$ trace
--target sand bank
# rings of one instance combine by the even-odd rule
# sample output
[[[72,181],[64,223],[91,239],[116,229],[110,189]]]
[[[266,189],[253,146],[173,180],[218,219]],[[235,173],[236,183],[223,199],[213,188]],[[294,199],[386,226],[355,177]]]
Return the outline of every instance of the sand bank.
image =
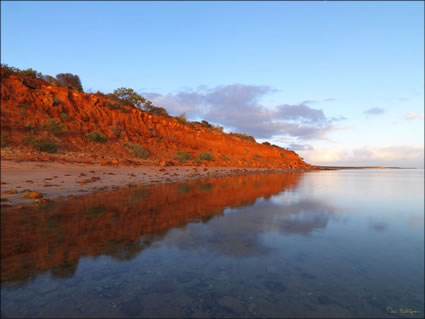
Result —
[[[128,187],[155,185],[159,183],[171,183],[203,178],[271,172],[285,172],[285,169],[255,168],[209,167],[174,166],[163,167],[153,166],[140,166],[134,167],[90,165],[84,164],[33,162],[18,162],[3,160],[1,164],[1,203],[2,207],[34,203],[37,199],[24,198],[30,192],[40,192],[42,198],[37,201],[54,200],[71,196],[76,196],[94,192],[107,191]]]

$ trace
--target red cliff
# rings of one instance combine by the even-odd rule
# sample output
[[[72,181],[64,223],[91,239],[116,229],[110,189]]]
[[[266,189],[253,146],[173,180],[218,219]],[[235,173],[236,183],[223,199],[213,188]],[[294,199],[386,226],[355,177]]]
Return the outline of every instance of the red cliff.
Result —
[[[83,93],[75,90],[52,85],[44,80],[13,73],[1,78],[1,114],[2,158],[24,160],[51,160],[90,163],[114,163],[152,165],[165,164],[246,167],[266,167],[296,169],[314,168],[302,160],[295,152],[274,146],[261,144],[233,135],[228,134],[193,123],[181,124],[174,117],[161,116],[143,111],[136,107],[120,104],[106,95],[100,93],[94,94]],[[54,155],[38,151],[27,141],[46,138],[53,142],[58,148]],[[140,145],[150,153],[146,159],[137,158],[128,143]],[[96,131],[106,135],[106,143],[97,143],[89,140],[85,134]],[[175,159],[178,151],[182,151],[192,159],[181,164]],[[200,153],[210,153],[213,160],[198,160]],[[49,120],[55,127],[49,127]]]

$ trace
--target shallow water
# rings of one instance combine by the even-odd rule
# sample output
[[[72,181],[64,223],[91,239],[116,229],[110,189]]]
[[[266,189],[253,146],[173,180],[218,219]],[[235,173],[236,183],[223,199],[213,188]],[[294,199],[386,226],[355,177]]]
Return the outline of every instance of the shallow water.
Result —
[[[424,313],[424,170],[346,170],[283,174],[267,174],[228,177],[95,194],[37,207],[1,209],[1,317],[316,317],[392,317],[421,318]]]

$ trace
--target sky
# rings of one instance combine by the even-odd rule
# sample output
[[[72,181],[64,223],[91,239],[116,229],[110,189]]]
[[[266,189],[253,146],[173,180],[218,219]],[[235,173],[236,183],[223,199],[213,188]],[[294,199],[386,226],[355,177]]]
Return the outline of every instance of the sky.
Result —
[[[266,141],[294,150],[309,163],[321,165],[339,165],[424,167],[424,2],[395,1],[333,2],[129,2],[9,2],[1,1],[1,63],[20,68],[32,68],[44,74],[72,73],[79,75],[85,90],[89,92],[101,91],[108,93],[119,87],[133,88],[159,106],[166,108],[171,115],[185,114],[189,120],[204,120],[224,127],[226,132],[239,132],[254,136],[258,142]]]

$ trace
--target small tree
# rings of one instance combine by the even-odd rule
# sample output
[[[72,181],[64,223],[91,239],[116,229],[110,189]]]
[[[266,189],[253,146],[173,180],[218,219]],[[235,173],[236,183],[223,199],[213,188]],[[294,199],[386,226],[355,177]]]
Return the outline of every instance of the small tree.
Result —
[[[166,116],[168,117],[169,115],[165,108],[160,107],[152,106],[150,112],[152,112],[152,113],[157,115]]]
[[[83,92],[83,88],[80,79],[78,75],[74,75],[70,73],[61,73],[56,75],[56,80],[58,81],[58,85],[70,88],[72,88],[80,92]]]
[[[37,77],[41,78],[42,76],[43,75],[39,72],[36,72],[38,71],[31,69],[33,68],[27,68],[29,69],[21,70],[20,72],[22,75],[27,76],[33,77]]]
[[[114,96],[125,103],[133,105],[140,108],[145,104],[146,100],[145,98],[141,96],[132,89],[131,88],[127,88],[121,87],[122,88],[115,89],[113,93]]]

